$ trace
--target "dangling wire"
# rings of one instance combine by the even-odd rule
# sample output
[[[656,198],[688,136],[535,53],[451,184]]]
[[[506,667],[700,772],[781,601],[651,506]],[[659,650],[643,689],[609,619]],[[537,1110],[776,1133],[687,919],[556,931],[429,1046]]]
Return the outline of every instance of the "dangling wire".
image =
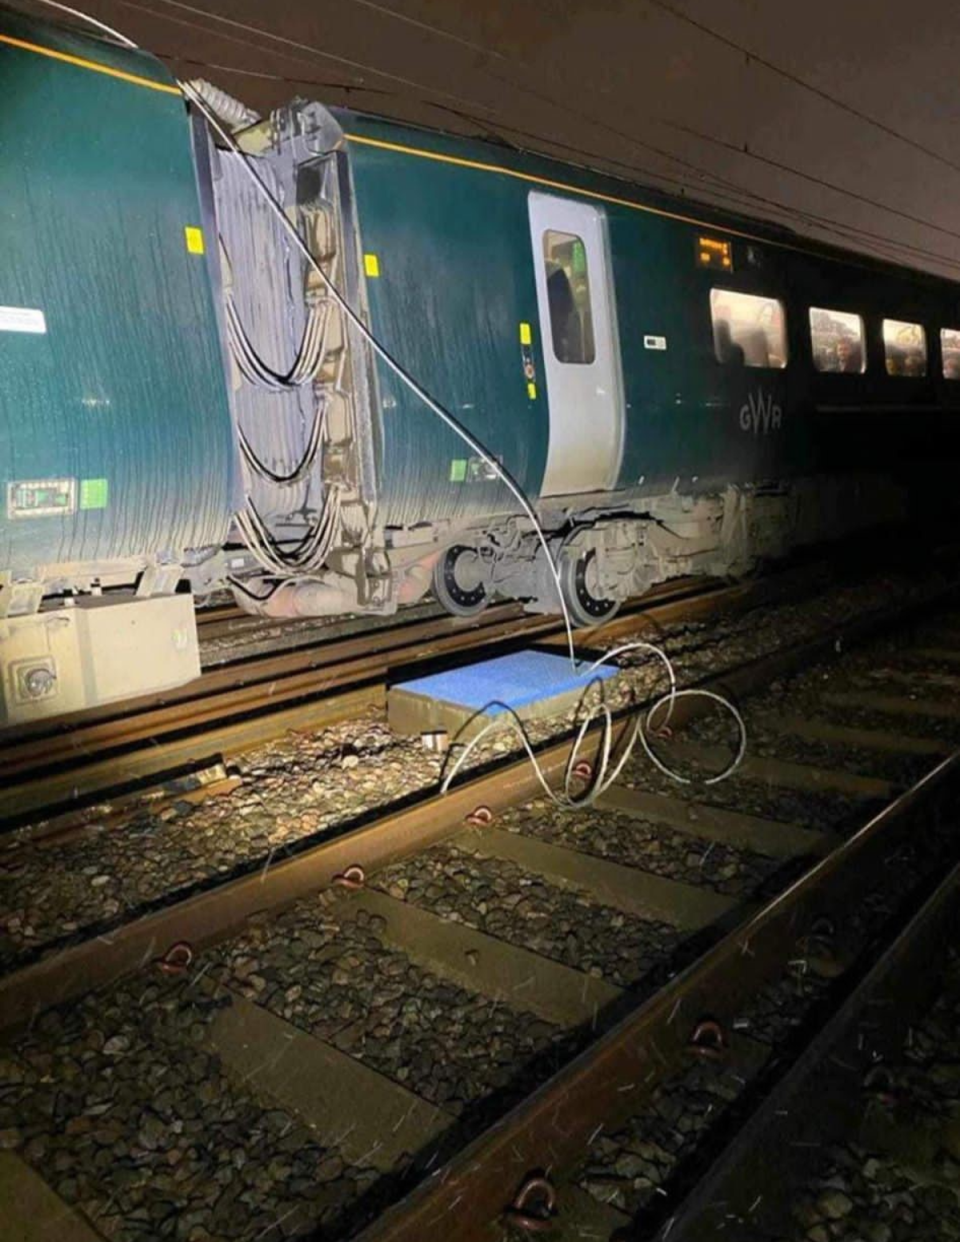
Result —
[[[127,37],[108,25],[84,12],[53,0],[35,0],[39,3],[77,18],[104,33],[126,48],[133,50],[139,50],[138,45]]]
[[[557,567],[544,532],[529,500],[510,472],[488,450],[417,382],[377,339],[322,268],[272,192],[238,144],[188,83],[180,83],[185,95],[199,109],[229,148],[241,158],[242,166],[259,189],[270,208],[354,328],[405,386],[480,457],[509,489],[529,519],[546,558],[564,620],[569,657],[575,672],[578,668],[573,626]],[[608,772],[613,739],[613,718],[609,708],[602,703],[599,710],[603,717],[602,760],[598,775],[583,798],[574,799],[569,792],[572,771],[582,741],[597,715],[596,709],[586,717],[578,734],[567,767],[563,795],[556,795],[549,787],[518,718],[508,714],[509,725],[518,732],[542,786],[560,806],[590,805],[617,778],[639,738],[648,756],[662,772],[682,784],[690,780],[667,767],[651,752],[644,725],[650,714],[638,715],[628,742],[612,774]],[[737,708],[721,695],[702,689],[677,690],[673,666],[664,652],[650,644],[639,642],[626,645],[590,667],[594,669],[616,654],[644,649],[655,653],[667,667],[671,690],[653,706],[667,703],[669,719],[677,698],[700,695],[718,702],[733,715],[740,731],[740,744],[734,760],[721,774],[708,779],[710,784],[727,778],[739,767],[746,749],[746,726]],[[480,739],[502,723],[498,718],[469,743],[441,785],[444,793]]]
[[[559,571],[533,507],[511,473],[448,411],[433,398],[380,343],[325,272],[247,156],[194,87],[181,80],[180,89],[231,150],[240,157],[243,168],[262,193],[268,205],[352,325],[386,366],[442,421],[476,453],[512,493],[533,526],[555,586],[564,621],[570,660],[575,670],[578,666],[572,622],[563,592]],[[737,708],[720,694],[700,689],[677,690],[671,661],[659,647],[640,642],[625,645],[591,666],[591,672],[616,654],[643,649],[653,652],[665,663],[670,679],[670,691],[657,700],[646,715],[638,714],[628,742],[612,773],[607,773],[612,749],[613,715],[604,702],[599,709],[604,719],[600,766],[596,777],[584,796],[575,800],[569,792],[577,753],[597,711],[587,715],[580,728],[566,768],[563,795],[558,795],[548,786],[519,718],[508,714],[511,727],[517,729],[543,788],[560,805],[573,806],[588,805],[614,782],[639,739],[655,765],[674,780],[690,784],[689,779],[668,768],[651,752],[644,724],[661,705],[666,703],[668,720],[679,697],[699,695],[717,701],[733,714],[741,734],[737,754],[728,768],[705,783],[715,783],[730,776],[741,763],[746,747],[746,727]],[[310,556],[331,539],[339,511],[339,490],[331,489],[316,528],[291,554],[284,553],[248,499],[247,509],[237,516],[238,524],[252,534],[257,555],[285,570],[289,565]],[[259,358],[234,307],[228,303],[232,342],[255,374],[284,388],[296,377],[305,376],[312,354],[313,339],[309,318],[293,369],[286,376],[276,373]],[[138,47],[132,40],[87,14],[53,0],[39,2],[79,18],[132,49]],[[500,721],[495,720],[466,747],[441,787],[444,793],[477,743]]]
[[[738,744],[733,760],[720,772],[702,781],[709,786],[727,780],[740,766],[746,753],[747,731],[742,715],[734,704],[724,696],[705,688],[678,689],[672,662],[662,648],[648,642],[636,641],[619,646],[585,669],[588,676],[614,658],[632,651],[647,651],[662,661],[669,680],[669,689],[645,711],[638,710],[620,754],[611,770],[615,724],[612,710],[602,699],[587,711],[577,733],[565,766],[562,792],[554,791],[544,774],[523,722],[509,706],[493,701],[480,710],[485,713],[492,707],[502,708],[502,714],[496,716],[467,743],[441,782],[441,793],[445,794],[473,751],[492,733],[506,728],[517,736],[527,754],[539,783],[548,797],[560,808],[575,809],[590,806],[616,782],[639,741],[651,762],[666,776],[677,783],[693,785],[694,780],[667,766],[654,752],[649,741],[648,728],[659,710],[666,706],[665,718],[656,726],[662,730],[668,726],[678,698],[700,697],[714,701],[733,716],[739,732]],[[602,718],[601,734],[593,777],[582,794],[573,795],[571,787],[584,738],[598,717]],[[603,687],[603,681],[598,678],[587,683],[581,703],[594,686]]]
[[[300,344],[294,361],[288,371],[281,373],[270,367],[256,350],[242,322],[232,294],[227,294],[225,301],[228,338],[234,358],[245,378],[252,384],[274,392],[290,391],[312,382],[319,372],[326,351],[327,331],[330,318],[328,302],[321,307],[314,305],[309,308]]]
[[[271,575],[289,576],[292,571],[301,573],[321,565],[329,555],[338,526],[340,511],[340,488],[331,485],[327,493],[321,513],[313,530],[309,532],[290,550],[286,550],[266,526],[252,499],[248,497],[245,509],[234,516],[251,553],[263,569]]]
[[[276,473],[263,463],[252,448],[242,428],[238,426],[238,439],[241,451],[245,459],[254,471],[274,484],[281,486],[291,486],[303,480],[310,471],[318,454],[325,426],[327,409],[327,402],[323,400],[318,403],[307,444],[300,461],[291,473],[284,475]]]
[[[181,81],[179,85],[187,99],[204,115],[210,125],[232,152],[240,157],[241,165],[262,194],[268,206],[287,232],[294,244],[317,274],[330,295],[359,334],[382,361],[421,402],[467,444],[508,488],[531,523],[545,556],[547,565],[557,591],[558,600],[564,619],[570,662],[575,669],[577,664],[572,622],[563,592],[559,574],[545,534],[531,504],[519,484],[508,470],[447,410],[431,396],[374,335],[318,262],[270,188],[259,174],[248,156],[188,82]]]

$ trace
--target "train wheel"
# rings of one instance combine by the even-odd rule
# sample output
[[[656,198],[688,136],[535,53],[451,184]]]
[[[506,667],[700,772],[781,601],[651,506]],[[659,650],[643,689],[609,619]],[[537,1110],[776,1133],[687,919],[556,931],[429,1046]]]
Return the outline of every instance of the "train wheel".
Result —
[[[454,545],[445,551],[435,565],[433,576],[434,593],[441,604],[451,615],[468,617],[477,615],[486,607],[489,601],[481,559],[475,548],[465,545]]]
[[[592,548],[578,553],[575,549],[568,549],[562,554],[559,569],[565,604],[575,625],[584,627],[602,624],[614,616],[619,607],[619,601],[605,598],[599,592],[597,552]]]

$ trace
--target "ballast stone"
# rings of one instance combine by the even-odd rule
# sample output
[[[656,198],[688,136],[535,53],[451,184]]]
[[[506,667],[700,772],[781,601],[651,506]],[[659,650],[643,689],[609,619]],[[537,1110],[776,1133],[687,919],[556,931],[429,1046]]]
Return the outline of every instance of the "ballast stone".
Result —
[[[468,741],[495,719],[515,714],[521,721],[538,720],[574,708],[592,684],[605,682],[616,675],[617,669],[605,666],[594,668],[586,661],[574,670],[567,656],[536,649],[527,649],[392,685],[387,694],[388,724],[396,733],[409,736],[447,730],[452,741]]]

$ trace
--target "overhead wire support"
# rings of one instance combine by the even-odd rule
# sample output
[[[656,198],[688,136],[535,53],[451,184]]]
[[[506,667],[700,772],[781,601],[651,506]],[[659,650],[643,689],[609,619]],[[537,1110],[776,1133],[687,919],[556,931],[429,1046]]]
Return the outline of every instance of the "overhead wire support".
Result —
[[[960,268],[960,261],[922,246],[913,245],[841,221],[789,206],[716,175],[699,165],[637,138],[595,117],[579,113],[589,124],[613,134],[639,148],[687,168],[694,180],[686,182],[681,175],[647,169],[571,147],[566,149],[585,158],[584,170],[601,171],[596,160],[623,168],[632,176],[644,177],[657,184],[672,184],[678,188],[668,192],[684,194],[688,189],[704,191],[717,199],[734,199],[736,211],[750,210],[741,203],[756,204],[789,222],[798,222],[807,229],[833,236],[843,244],[856,246],[873,257],[897,264],[907,263],[911,254],[930,263],[952,268]],[[650,4],[736,50],[767,69],[956,171],[960,171],[960,164],[914,140],[874,117],[785,69],[694,18],[664,0],[647,0]],[[159,0],[160,4],[269,39],[283,45],[337,62],[359,71],[369,71],[380,77],[422,90],[432,89],[425,84],[413,81],[366,63],[344,57],[277,34],[264,27],[232,19],[179,0]],[[489,133],[492,125],[501,125],[489,108],[445,91],[434,91],[437,95],[477,108],[494,118],[485,120],[467,110],[426,100],[420,102],[477,123]],[[188,18],[177,18],[138,0],[118,0],[124,5],[177,24],[212,33],[209,28]],[[389,90],[368,87],[362,83],[329,83],[331,89],[370,91],[390,95]],[[527,84],[517,88],[556,106],[564,105],[555,97],[531,90]],[[879,201],[864,197],[864,203],[885,212],[900,213]],[[543,149],[544,144],[553,144],[554,140],[543,135],[526,134]],[[803,170],[784,164],[784,171],[813,181]],[[253,71],[235,66],[209,66],[231,72],[249,74]],[[220,30],[215,36],[239,44],[244,40]],[[918,219],[917,224],[934,230],[944,231],[931,222]],[[256,73],[252,76],[294,81],[275,74]],[[185,61],[177,54],[168,58],[195,65],[202,62]],[[85,20],[100,26],[77,10],[70,10]],[[64,9],[52,0],[34,0]],[[718,189],[709,182],[716,182],[727,189]],[[293,56],[288,52],[277,52],[282,56]],[[394,92],[397,98],[405,98],[398,92]]]

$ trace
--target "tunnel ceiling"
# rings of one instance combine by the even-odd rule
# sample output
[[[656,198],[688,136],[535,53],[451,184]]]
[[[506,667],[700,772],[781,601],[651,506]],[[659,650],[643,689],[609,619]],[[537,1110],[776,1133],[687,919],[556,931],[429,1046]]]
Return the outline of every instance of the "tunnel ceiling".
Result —
[[[858,0],[611,0],[605,4],[555,0],[328,0],[87,0],[86,9],[162,56],[180,76],[205,76],[263,111],[297,94],[461,132],[479,133],[788,225],[802,233],[954,277],[960,276],[960,146],[960,41],[955,6]]]

